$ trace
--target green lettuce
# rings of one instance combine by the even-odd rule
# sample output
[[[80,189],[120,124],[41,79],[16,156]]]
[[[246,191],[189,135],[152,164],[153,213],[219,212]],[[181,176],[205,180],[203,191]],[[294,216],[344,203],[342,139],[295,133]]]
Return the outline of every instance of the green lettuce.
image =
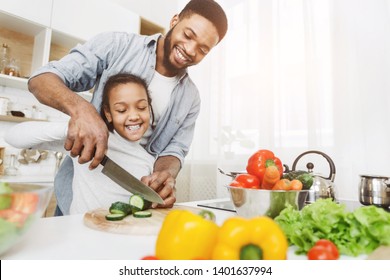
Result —
[[[336,203],[329,199],[320,199],[315,202],[306,206],[300,211],[297,210],[292,207],[288,207],[281,212],[274,220],[279,224],[286,235],[290,245],[297,246],[296,254],[306,254],[318,239],[327,239],[333,242],[338,247],[340,254],[351,256],[357,256],[361,254],[369,254],[380,245],[390,245],[390,214],[383,209],[375,206],[369,206],[361,207],[352,212],[346,210],[345,205]]]

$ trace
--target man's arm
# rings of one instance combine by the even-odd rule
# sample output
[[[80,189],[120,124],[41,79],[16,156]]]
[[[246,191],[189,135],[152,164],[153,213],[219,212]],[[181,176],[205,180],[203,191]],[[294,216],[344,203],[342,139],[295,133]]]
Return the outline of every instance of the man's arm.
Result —
[[[52,73],[43,73],[29,80],[29,90],[41,103],[61,111],[70,116],[71,118],[69,122],[68,132],[64,147],[69,151],[72,156],[79,156],[78,162],[82,164],[91,161],[90,168],[92,169],[98,166],[107,150],[108,131],[106,125],[93,105],[88,102],[68,88],[58,76]]]
[[[175,192],[175,188],[176,178],[181,168],[181,164],[179,159],[173,156],[162,156],[157,159],[154,166],[154,171],[151,175],[143,177],[142,180],[145,184],[149,186],[158,192],[160,196],[164,199],[165,204],[159,206],[171,208],[176,201]],[[154,208],[157,205],[153,205]]]

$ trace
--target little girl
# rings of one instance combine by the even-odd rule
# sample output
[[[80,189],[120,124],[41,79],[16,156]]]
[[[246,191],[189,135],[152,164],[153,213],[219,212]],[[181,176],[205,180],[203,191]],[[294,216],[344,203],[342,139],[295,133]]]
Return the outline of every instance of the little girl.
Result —
[[[155,158],[151,155],[140,145],[139,141],[148,128],[153,112],[151,106],[151,100],[144,80],[131,74],[117,74],[109,78],[106,83],[103,92],[101,110],[100,114],[107,125],[110,132],[108,143],[107,156],[139,179],[152,173]],[[101,173],[103,167],[101,166],[89,171],[88,164],[79,164],[76,158],[72,158],[74,166],[73,191],[73,198],[69,214],[81,214],[100,207],[107,208],[115,201],[127,202],[131,194]],[[12,127],[5,136],[5,142],[17,148],[27,148],[42,149],[67,152],[64,147],[68,126],[67,122],[35,122],[21,123]]]

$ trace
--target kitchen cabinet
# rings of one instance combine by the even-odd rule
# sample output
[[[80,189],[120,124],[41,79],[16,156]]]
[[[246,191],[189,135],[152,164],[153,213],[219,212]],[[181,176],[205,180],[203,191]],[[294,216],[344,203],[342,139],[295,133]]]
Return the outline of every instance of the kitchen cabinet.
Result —
[[[52,4],[52,0],[36,0],[32,1],[20,0],[0,0],[0,11],[7,13],[14,16],[26,19],[35,23],[40,24],[44,26],[50,26]]]
[[[52,22],[51,27],[52,29],[65,34],[70,34],[82,40],[87,40],[99,33],[107,31],[122,31],[126,32],[139,33],[140,27],[140,20],[138,15],[128,10],[123,8],[117,4],[104,0],[97,0],[92,3],[88,0],[53,0]]]
[[[0,74],[0,87],[3,86],[2,92],[7,93],[7,88],[28,91],[28,79],[34,71],[51,61],[62,59],[75,45],[83,43],[91,37],[100,32],[113,30],[147,34],[158,32],[164,33],[164,29],[129,10],[107,0],[97,0],[92,2],[88,0],[39,0],[35,1],[15,0],[0,0],[0,46],[5,42],[8,46],[9,57],[18,59],[20,71],[20,77],[11,76]],[[28,120],[9,116],[0,118],[0,122],[16,122]],[[78,93],[85,99],[90,101],[93,94],[89,92]]]
[[[130,10],[108,0],[97,0],[92,2],[88,0],[39,0],[35,1],[15,0],[0,0],[0,45],[5,42],[8,46],[10,58],[18,58],[21,77],[13,77],[0,74],[0,86],[11,87],[27,91],[27,78],[40,67],[53,60],[58,60],[67,54],[69,50],[78,44],[84,42],[100,32],[109,31],[120,31],[138,33],[149,35],[157,32],[164,33],[164,28],[145,19]]]
[[[0,86],[11,87],[27,91],[27,78],[37,69],[48,62],[50,57],[58,53],[64,53],[63,49],[69,50],[73,44],[81,41],[71,36],[59,36],[48,27],[34,23],[25,19],[8,14],[0,11],[0,42],[8,44],[9,52],[9,57],[18,59],[20,69],[21,77],[16,77],[0,74]]]

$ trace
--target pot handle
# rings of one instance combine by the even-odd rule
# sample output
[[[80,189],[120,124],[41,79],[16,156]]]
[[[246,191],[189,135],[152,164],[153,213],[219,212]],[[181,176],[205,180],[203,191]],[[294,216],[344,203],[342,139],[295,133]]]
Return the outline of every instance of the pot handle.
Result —
[[[335,177],[336,169],[335,165],[332,159],[326,154],[320,151],[312,150],[300,154],[293,163],[292,168],[293,171],[295,171],[298,161],[305,155],[313,153],[321,155],[327,160],[330,166],[330,173],[328,177],[319,176],[321,177],[329,180],[332,182],[334,182]],[[310,162],[305,166],[308,168],[309,172],[311,172],[314,167],[314,164]]]

